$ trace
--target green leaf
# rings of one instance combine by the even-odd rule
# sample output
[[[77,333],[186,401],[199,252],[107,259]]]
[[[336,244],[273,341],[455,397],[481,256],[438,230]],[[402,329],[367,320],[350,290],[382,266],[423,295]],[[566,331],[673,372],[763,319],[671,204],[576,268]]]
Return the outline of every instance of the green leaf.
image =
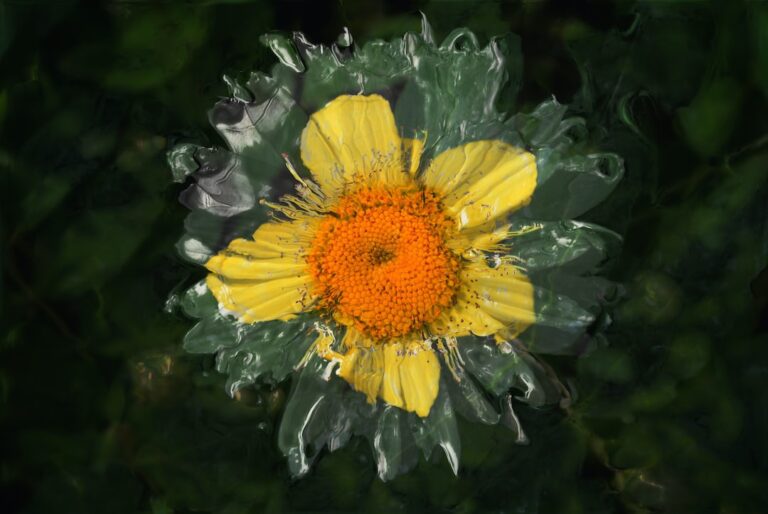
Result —
[[[408,415],[412,433],[417,445],[422,451],[428,460],[435,445],[441,447],[454,474],[458,475],[461,448],[457,424],[449,396],[446,392],[442,383],[438,395],[427,417],[422,419],[412,413]]]
[[[218,302],[207,287],[205,280],[201,280],[193,286],[186,290],[180,300],[180,305],[184,313],[188,316],[195,318],[200,318],[214,314],[218,307]]]
[[[378,475],[384,482],[395,478],[401,471],[403,452],[401,437],[401,415],[403,411],[396,407],[386,406],[379,418],[373,441],[374,453],[377,461]]]
[[[707,157],[717,155],[729,140],[734,129],[741,106],[743,94],[741,85],[730,77],[723,77],[704,84],[689,105],[678,110],[678,118],[685,138],[693,150],[700,155]]]
[[[467,370],[487,389],[499,397],[513,387],[524,393],[521,399],[535,406],[539,406],[559,401],[560,394],[552,379],[540,365],[531,357],[524,352],[516,349],[507,343],[503,345],[499,345],[470,338],[462,338],[458,345]]]
[[[218,352],[216,365],[219,372],[228,374],[226,389],[232,396],[238,389],[255,382],[259,377],[274,383],[282,380],[295,369],[317,336],[310,329],[313,320],[308,316],[301,316],[289,321],[271,321],[248,325],[228,320],[232,327],[228,333],[230,337],[227,342],[233,339],[235,343]]]
[[[534,224],[539,228],[512,238],[512,252],[526,270],[533,271],[551,268],[564,269],[574,273],[599,269],[609,257],[617,255],[621,244],[621,237],[617,234],[599,226],[587,223],[567,220]],[[517,227],[513,224],[513,230]]]

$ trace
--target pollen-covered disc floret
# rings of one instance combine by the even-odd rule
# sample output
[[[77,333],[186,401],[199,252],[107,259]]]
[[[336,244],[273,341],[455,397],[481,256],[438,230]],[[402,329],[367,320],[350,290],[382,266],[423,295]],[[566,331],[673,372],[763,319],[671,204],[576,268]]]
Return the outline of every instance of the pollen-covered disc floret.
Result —
[[[309,267],[322,308],[329,310],[338,320],[354,326],[363,333],[376,340],[399,337],[419,329],[437,317],[443,309],[451,305],[458,284],[459,258],[447,248],[445,242],[452,225],[451,220],[444,214],[438,196],[428,189],[382,188],[362,188],[343,197],[321,223],[314,238],[308,258]]]

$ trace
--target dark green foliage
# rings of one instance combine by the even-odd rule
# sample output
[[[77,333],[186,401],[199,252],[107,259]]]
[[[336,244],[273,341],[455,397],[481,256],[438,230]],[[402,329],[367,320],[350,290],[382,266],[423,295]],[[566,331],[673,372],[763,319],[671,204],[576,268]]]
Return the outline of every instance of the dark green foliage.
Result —
[[[574,4],[422,1],[411,4],[366,0],[360,2],[152,3],[2,2],[0,6],[0,223],[1,234],[0,331],[0,502],[4,512],[65,513],[431,512],[618,513],[760,513],[768,509],[768,268],[768,43],[768,10],[757,2],[605,3]],[[275,367],[270,381],[241,389],[232,399],[222,393],[228,381],[250,380],[235,363],[249,349],[235,347],[225,369],[211,357],[188,355],[181,346],[209,353],[216,327],[203,326],[183,336],[214,305],[180,294],[203,277],[201,269],[176,257],[187,211],[175,200],[185,186],[172,183],[164,153],[178,143],[221,145],[205,114],[217,97],[229,96],[224,72],[269,97],[269,84],[246,75],[253,68],[267,72],[275,60],[257,36],[274,31],[302,30],[313,41],[333,42],[346,24],[357,42],[419,30],[418,8],[430,18],[438,42],[456,27],[469,26],[484,46],[493,35],[515,32],[499,44],[520,46],[524,61],[508,73],[523,80],[500,93],[500,105],[524,112],[513,123],[527,137],[552,137],[530,111],[553,94],[592,134],[590,153],[614,152],[625,158],[626,172],[612,193],[594,190],[588,175],[551,183],[561,188],[585,188],[608,199],[584,214],[579,205],[556,206],[557,190],[530,207],[532,216],[556,219],[561,208],[622,235],[624,247],[579,231],[581,253],[564,264],[575,270],[598,263],[627,290],[601,324],[608,332],[584,358],[549,356],[545,362],[579,392],[567,409],[497,406],[509,427],[518,418],[530,444],[516,445],[519,434],[506,427],[446,418],[438,426],[461,435],[461,470],[457,480],[438,450],[429,461],[389,463],[415,469],[385,484],[376,479],[376,464],[364,440],[356,437],[343,450],[322,456],[306,478],[292,482],[279,447],[278,427],[290,388],[312,386],[312,375],[291,385],[284,368]],[[567,285],[581,309],[589,310],[597,294],[621,296],[596,279]],[[494,413],[478,386],[456,410],[483,421]],[[189,224],[211,249],[221,244],[218,220],[202,214]],[[535,248],[543,256],[552,238],[570,236],[569,224],[551,223]],[[262,220],[241,214],[228,229],[230,235],[246,233]],[[323,91],[305,91],[306,105],[323,103]],[[611,175],[612,162],[595,162],[593,173]],[[406,422],[394,413],[387,422],[394,429]],[[335,408],[366,409],[352,399]],[[264,162],[265,177],[280,163]],[[179,291],[177,300],[166,306],[169,291]],[[496,376],[481,379],[503,389]],[[328,427],[313,427],[320,438]]]

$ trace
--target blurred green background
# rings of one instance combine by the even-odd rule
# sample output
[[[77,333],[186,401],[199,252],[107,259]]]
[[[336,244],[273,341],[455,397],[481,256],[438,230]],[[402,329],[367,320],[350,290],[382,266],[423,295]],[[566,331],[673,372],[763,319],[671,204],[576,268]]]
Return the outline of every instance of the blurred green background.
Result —
[[[0,232],[2,236],[0,299],[0,500],[3,512],[74,513],[450,512],[455,513],[762,513],[768,511],[768,46],[768,5],[757,2],[590,2],[584,3],[343,0],[307,2],[32,2],[0,0]],[[276,445],[275,431],[290,384],[244,391],[234,400],[227,398],[210,359],[183,354],[179,343],[193,322],[163,308],[170,293],[203,277],[203,270],[181,262],[173,249],[187,211],[176,201],[182,186],[173,184],[163,154],[178,139],[221,145],[207,122],[206,112],[227,90],[221,75],[244,76],[252,69],[268,70],[275,59],[257,40],[267,30],[304,31],[312,41],[330,43],[346,25],[359,42],[419,30],[419,9],[427,15],[439,39],[457,26],[468,26],[483,39],[509,30],[520,35],[525,58],[520,111],[554,95],[587,119],[590,130],[602,135],[603,147],[626,158],[627,176],[611,198],[585,217],[625,235],[625,247],[608,274],[627,288],[626,300],[614,309],[607,335],[612,344],[581,359],[548,359],[580,393],[573,411],[518,409],[532,444],[516,447],[508,429],[462,423],[462,470],[456,480],[441,455],[389,483],[379,482],[367,443],[361,440],[322,458],[308,478],[292,481]]]

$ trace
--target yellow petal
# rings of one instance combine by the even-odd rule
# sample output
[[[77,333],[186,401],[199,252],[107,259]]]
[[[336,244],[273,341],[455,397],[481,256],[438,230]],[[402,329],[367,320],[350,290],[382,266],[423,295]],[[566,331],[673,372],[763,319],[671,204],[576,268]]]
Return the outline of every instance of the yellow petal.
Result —
[[[312,115],[302,134],[301,143],[301,156],[304,163],[327,195],[335,195],[348,183],[379,179],[389,184],[401,184],[407,178],[402,165],[401,141],[389,103],[380,95],[360,96],[342,95],[333,100]]]
[[[234,313],[243,323],[252,323],[273,320],[284,320],[291,319],[296,314],[304,311],[312,305],[313,300],[309,293],[310,279],[308,275],[264,281],[227,281],[214,274],[209,274],[206,280],[206,284],[214,296],[223,308]]]
[[[302,260],[296,263],[290,258],[260,259],[252,259],[242,255],[223,252],[208,260],[205,266],[208,270],[216,274],[230,279],[247,280],[257,280],[261,281],[305,275],[306,263]]]
[[[384,345],[382,349],[384,360],[383,378],[381,388],[380,396],[382,400],[391,405],[401,408],[404,406],[403,394],[401,384],[400,369],[405,353],[402,343],[390,343]]]
[[[458,337],[470,334],[485,336],[494,334],[503,329],[518,334],[535,322],[533,286],[517,267],[508,261],[502,261],[497,268],[488,267],[483,258],[466,264],[461,274],[461,282],[455,304],[439,316],[431,325],[431,330],[436,334]]]
[[[440,365],[437,355],[424,341],[415,341],[408,343],[397,342],[384,344],[382,351],[384,356],[384,369],[380,395],[383,401],[389,404],[417,414],[422,417],[427,416],[437,396],[439,387]]]
[[[388,404],[417,414],[422,417],[427,416],[437,396],[439,386],[440,366],[437,354],[424,341],[380,343],[368,340],[354,329],[348,329],[343,342],[347,352],[340,358],[340,366],[337,374],[346,381],[356,390],[363,393],[371,404],[378,397]]]
[[[509,224],[498,225],[496,220],[488,223],[471,228],[463,230],[454,234],[447,242],[448,246],[457,253],[463,254],[468,251],[476,253],[479,252],[491,252],[501,250],[505,246],[500,243],[512,235]]]
[[[420,139],[410,138],[403,138],[402,141],[403,151],[406,167],[411,176],[415,176],[419,169],[421,158],[424,148],[424,141]]]
[[[245,239],[235,239],[229,245],[227,250],[234,253],[257,259],[281,258],[302,253],[311,242],[317,223],[315,218],[305,217],[301,219],[289,221],[268,222],[261,225],[254,233],[251,240]]]
[[[348,328],[342,341],[342,345],[346,348],[346,352],[341,356],[339,368],[337,374],[346,381],[356,390],[365,394],[369,403],[374,403],[379,395],[384,367],[384,354],[358,331],[352,328]]]
[[[438,318],[430,324],[430,331],[436,335],[445,336],[461,337],[471,334],[483,336],[493,334],[505,327],[503,323],[482,310],[469,284],[463,283],[457,292],[457,297],[451,308],[442,312]]]
[[[532,154],[521,149],[500,141],[489,140],[472,142],[446,151],[436,157],[425,172],[422,179],[424,184],[435,189],[444,195],[444,203],[447,209],[456,219],[459,229],[475,227],[493,220],[528,203],[535,189],[537,173],[535,158]]]
[[[263,224],[254,233],[253,240],[243,239],[232,240],[228,247],[207,261],[205,266],[213,273],[206,278],[209,288],[222,306],[237,315],[241,321],[248,323],[278,319],[289,319],[295,314],[302,311],[312,303],[309,292],[310,280],[304,254],[314,232],[315,222],[309,218],[287,222],[271,222]]]
[[[433,350],[423,343],[409,344],[399,366],[402,391],[405,405],[404,409],[415,413],[421,417],[427,416],[437,396],[439,387],[440,365],[437,356]]]
[[[536,223],[531,223],[523,225],[518,225],[514,228],[509,224],[500,225],[498,220],[459,231],[453,234],[447,241],[448,247],[456,253],[469,260],[476,259],[486,253],[496,252],[503,253],[515,244],[511,239],[518,236],[541,230],[542,226]]]
[[[380,350],[374,347],[367,348],[363,347],[356,347],[348,350],[344,356],[337,374],[351,384],[354,389],[365,394],[369,403],[374,403],[377,399],[381,384],[382,379],[383,361],[383,356]]]
[[[297,367],[302,368],[308,363],[314,354],[315,354],[327,360],[341,362],[343,356],[334,350],[335,337],[333,331],[326,327],[316,322],[315,328],[318,332],[318,336],[302,358]]]

